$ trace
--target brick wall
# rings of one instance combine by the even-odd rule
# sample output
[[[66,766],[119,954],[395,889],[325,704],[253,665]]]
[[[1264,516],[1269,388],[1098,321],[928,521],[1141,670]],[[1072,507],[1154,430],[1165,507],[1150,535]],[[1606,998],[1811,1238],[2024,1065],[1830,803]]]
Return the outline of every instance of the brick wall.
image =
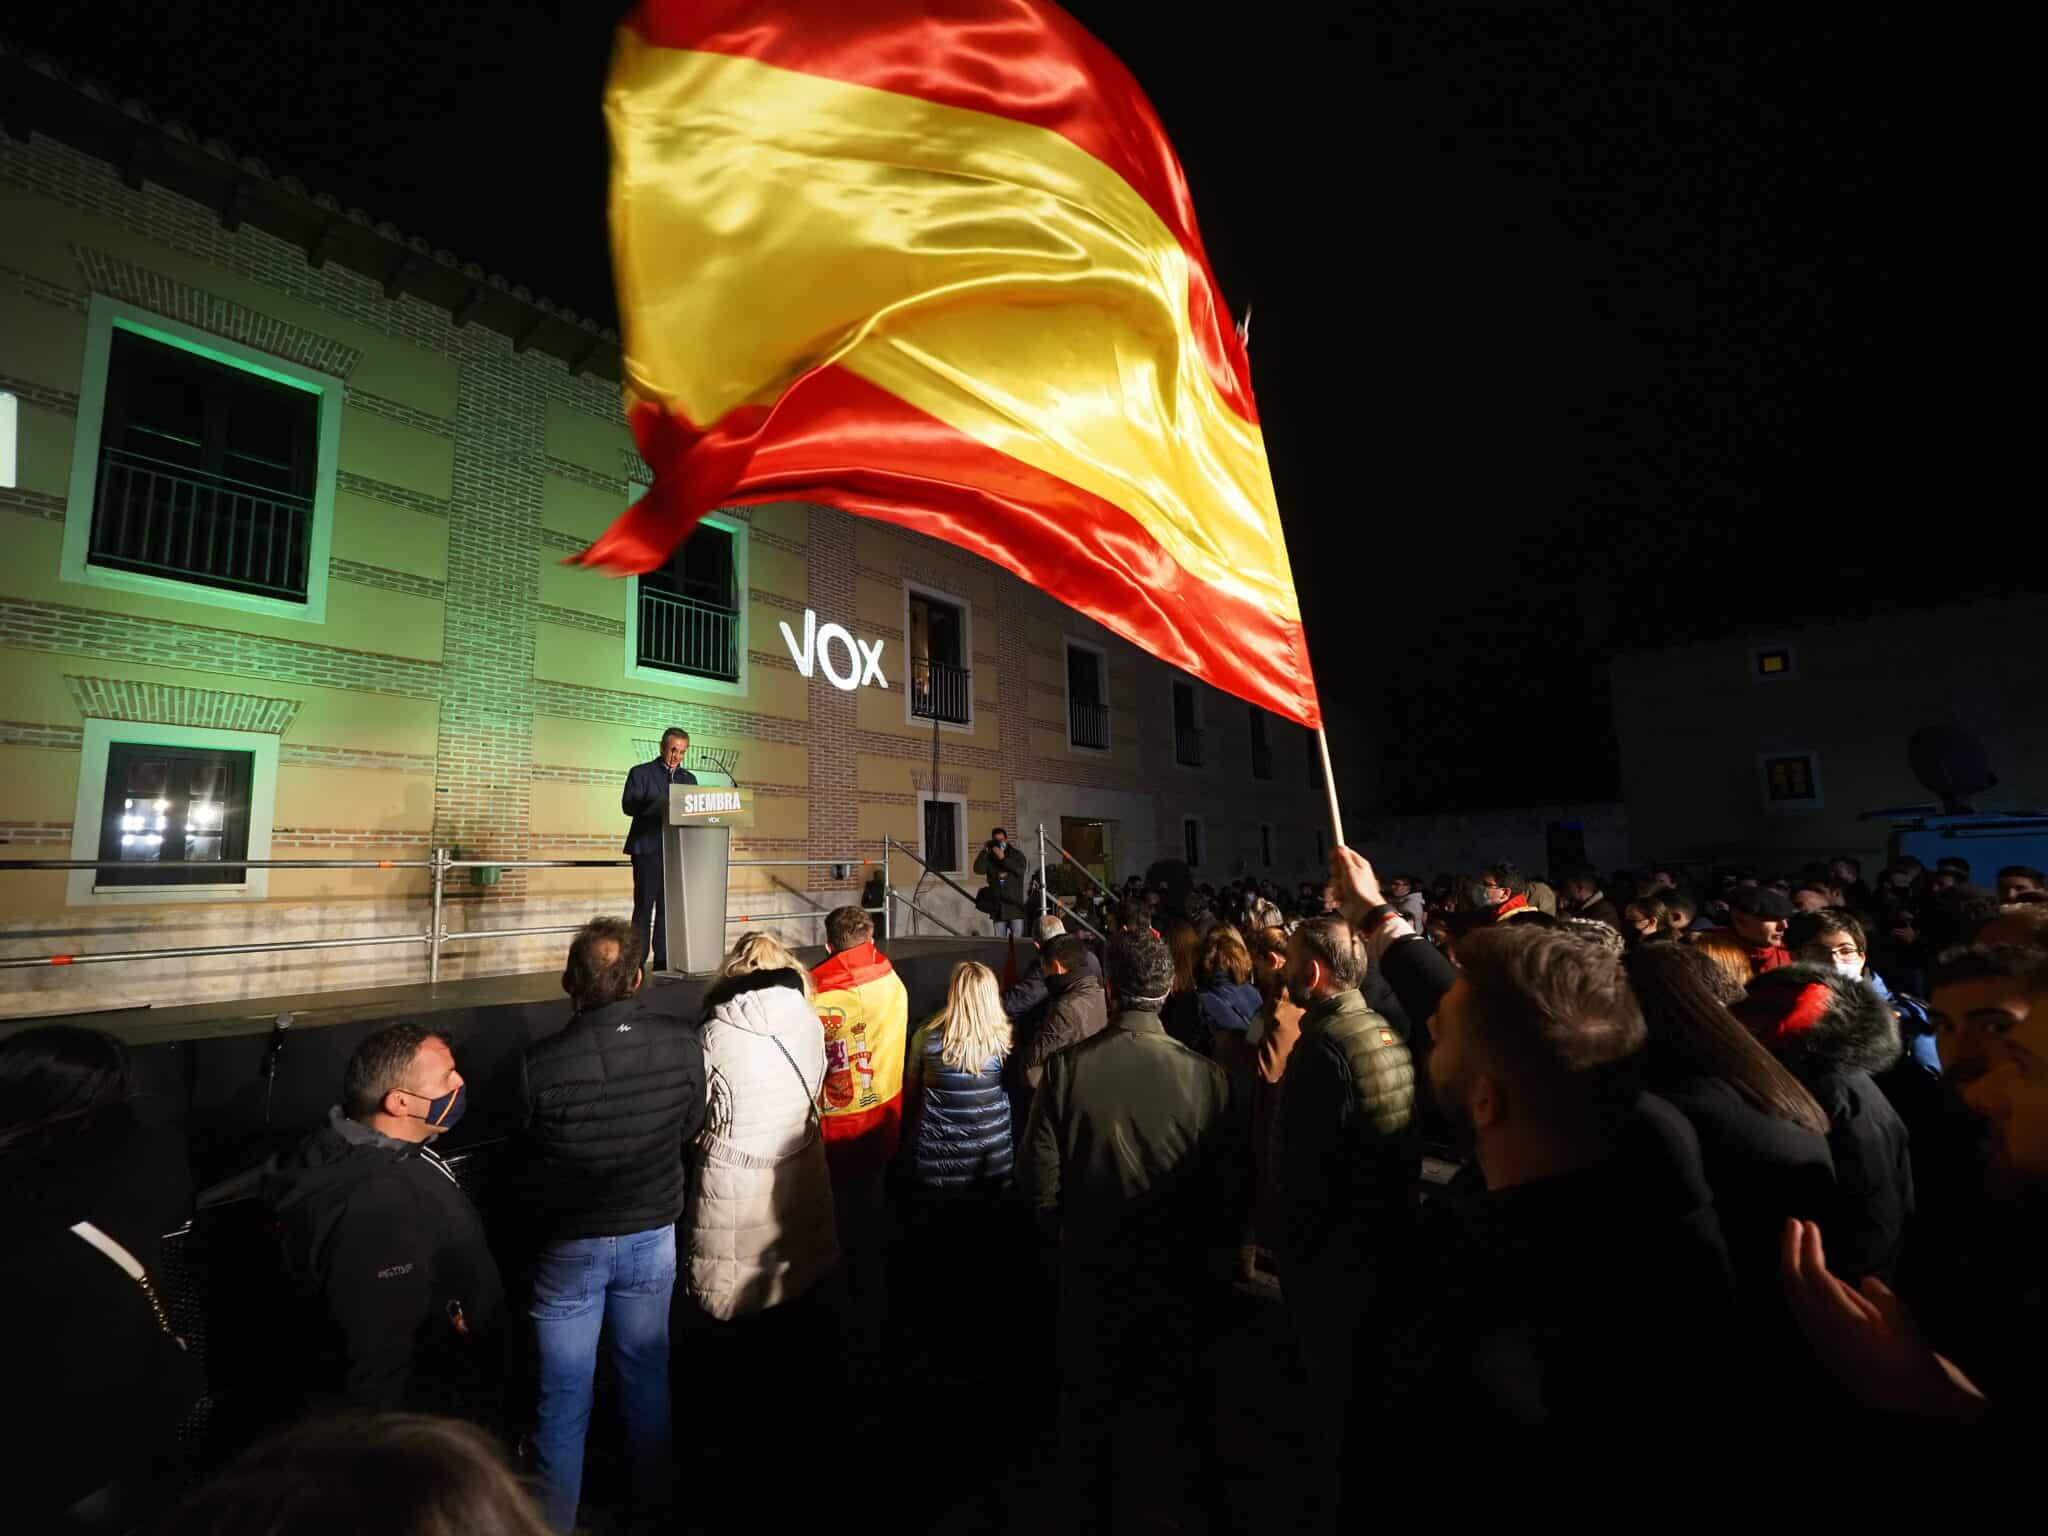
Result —
[[[617,638],[619,620],[540,602],[539,559],[577,552],[581,539],[542,525],[544,483],[562,479],[623,503],[647,467],[622,446],[615,475],[546,452],[550,406],[617,426],[618,391],[412,297],[386,299],[379,281],[330,263],[315,269],[297,247],[255,228],[223,229],[214,213],[44,138],[0,138],[0,181],[97,215],[221,272],[214,285],[184,262],[178,278],[87,240],[70,248],[76,271],[69,285],[0,266],[0,282],[40,302],[80,311],[98,291],[345,379],[348,407],[449,443],[453,458],[449,496],[432,495],[356,469],[339,474],[338,490],[446,521],[446,579],[406,571],[399,556],[331,560],[330,580],[440,603],[439,662],[329,644],[317,626],[286,637],[245,631],[228,612],[195,623],[100,609],[118,598],[70,587],[63,602],[0,598],[0,650],[66,657],[76,717],[44,720],[11,705],[0,676],[0,746],[78,751],[81,718],[93,715],[279,732],[281,766],[433,776],[432,832],[336,823],[275,828],[280,857],[364,850],[411,858],[438,844],[489,857],[614,856],[618,825],[533,833],[535,785],[615,785],[617,728],[670,719],[718,740],[808,747],[808,783],[755,785],[764,798],[805,797],[804,836],[737,838],[740,857],[856,857],[862,804],[908,806],[930,781],[928,737],[859,727],[857,698],[813,674],[801,721],[713,698],[688,702],[619,677],[535,678],[537,626],[544,622]],[[975,710],[994,724],[993,746],[943,736],[940,788],[965,794],[978,774],[996,796],[969,800],[969,828],[1017,821],[1019,782],[1151,795],[1162,852],[1179,847],[1178,817],[1199,808],[1216,845],[1261,812],[1240,738],[1217,719],[1210,768],[1192,775],[1173,768],[1166,670],[1004,571],[973,605]],[[55,910],[20,926],[9,952],[91,945],[96,930],[125,927],[123,947],[339,932],[413,931],[424,924],[423,877],[396,871],[384,884],[333,885],[334,898],[142,912]],[[1107,757],[1035,753],[1032,726],[1066,732],[1059,690],[1026,681],[1033,654],[1064,662],[1039,630],[1101,642],[1120,703],[1125,679],[1138,678],[1139,732]],[[433,752],[313,737],[277,684],[432,703],[438,719]],[[751,599],[789,613],[857,611],[856,525],[847,513],[812,507],[804,543],[754,526],[756,545],[805,558],[807,591],[752,590]],[[301,971],[293,956],[242,963],[100,967],[88,973],[101,1004],[271,992]],[[473,909],[450,926],[511,926],[565,921],[624,896],[623,872],[592,871],[588,894],[542,893],[513,870],[494,888],[453,881],[450,896]],[[344,340],[359,327],[454,364],[453,413],[437,415],[362,386],[370,350]],[[363,985],[418,977],[420,953],[396,947],[320,955],[320,984]],[[553,963],[552,939],[511,946],[459,945],[445,955],[445,975],[477,974]],[[605,745],[571,762],[535,763],[536,716],[602,725]],[[867,573],[894,587],[906,574],[947,590],[960,555],[906,534],[900,568]],[[59,1008],[72,977],[8,971],[0,987],[34,987],[22,1005],[0,996],[0,1012]],[[1297,826],[1310,799],[1279,726],[1272,799]],[[45,847],[69,840],[69,823],[21,812],[0,826],[0,841]],[[837,883],[820,867],[789,883],[826,907],[856,895],[863,871]],[[64,498],[42,490],[0,492],[7,513],[61,521]],[[148,687],[101,675],[115,662],[191,673],[191,684]],[[904,763],[900,787],[861,794],[856,763],[865,755]],[[750,666],[787,672],[792,665],[773,637],[756,635]],[[22,396],[76,414],[75,391],[35,384]],[[277,303],[228,296],[229,274],[261,285]],[[271,313],[301,304],[332,318],[331,325]]]
[[[840,690],[826,681],[823,667],[817,667],[809,681],[807,699],[809,724],[805,734],[810,743],[809,857],[827,858],[856,850],[859,806],[856,744],[865,734],[856,729],[857,693]],[[834,509],[813,506],[809,519],[809,605],[824,613],[852,613],[855,606],[854,528],[850,516]],[[833,906],[858,897],[860,880],[857,865],[846,882],[832,883],[829,869],[806,870],[804,888],[820,903]]]

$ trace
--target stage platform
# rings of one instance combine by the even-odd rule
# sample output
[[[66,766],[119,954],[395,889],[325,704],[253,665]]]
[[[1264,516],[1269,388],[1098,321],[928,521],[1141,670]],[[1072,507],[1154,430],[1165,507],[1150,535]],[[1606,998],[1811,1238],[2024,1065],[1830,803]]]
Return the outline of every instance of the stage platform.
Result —
[[[33,1025],[72,1023],[109,1031],[130,1045],[146,1119],[184,1128],[197,1182],[202,1189],[252,1167],[320,1122],[338,1098],[345,1060],[363,1038],[388,1023],[410,1020],[446,1035],[469,1086],[469,1106],[462,1123],[436,1146],[451,1155],[510,1134],[513,1096],[508,1079],[526,1045],[564,1026],[570,1011],[556,971],[333,992],[256,998],[158,1009],[125,1009],[0,1022],[0,1036]],[[961,959],[980,959],[1002,976],[1008,943],[995,939],[899,938],[885,946],[909,993],[913,1028],[941,1007],[952,968]],[[646,995],[658,1012],[683,1020],[696,1020],[707,981],[658,973],[646,983]],[[821,962],[826,951],[815,946],[796,951],[807,966]],[[1019,944],[1019,964],[1029,963],[1028,949]]]

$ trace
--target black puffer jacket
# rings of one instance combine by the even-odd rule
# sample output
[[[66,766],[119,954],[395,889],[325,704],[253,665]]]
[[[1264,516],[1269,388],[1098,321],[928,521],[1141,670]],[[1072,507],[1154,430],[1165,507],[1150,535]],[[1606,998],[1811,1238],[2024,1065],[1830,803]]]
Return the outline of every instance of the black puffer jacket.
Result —
[[[706,1074],[701,1040],[694,1028],[654,1013],[639,998],[628,998],[573,1017],[566,1029],[527,1048],[520,1073],[521,1119],[534,1165],[529,1200],[538,1236],[545,1241],[625,1235],[673,1223],[682,1212],[685,1198],[684,1150],[702,1128],[706,1107]]]
[[[1415,1074],[1410,1054],[1386,1019],[1369,1008],[1357,990],[1318,1000],[1301,1019],[1301,1037],[1289,1056],[1279,1093],[1276,1171],[1282,1226],[1279,1254],[1283,1275],[1320,1264],[1376,1276],[1410,1261],[1421,1145],[1415,1115]]]
[[[1821,1223],[1831,1269],[1851,1280],[1870,1273],[1887,1274],[1898,1258],[1915,1202],[1908,1129],[1874,1080],[1904,1052],[1898,1020],[1890,1006],[1866,983],[1842,976],[1830,966],[1798,963],[1759,975],[1733,1010],[1808,1088],[1830,1120],[1828,1141],[1836,1176],[1835,1200]]]

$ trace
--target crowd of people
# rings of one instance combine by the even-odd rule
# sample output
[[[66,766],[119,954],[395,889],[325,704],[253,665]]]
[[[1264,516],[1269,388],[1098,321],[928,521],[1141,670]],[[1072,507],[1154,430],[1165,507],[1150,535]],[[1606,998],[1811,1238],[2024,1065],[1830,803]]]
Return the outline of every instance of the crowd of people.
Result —
[[[101,1031],[46,1025],[0,1040],[0,1197],[16,1240],[0,1263],[17,1364],[43,1409],[10,1448],[6,1496],[43,1530],[568,1532],[595,1515],[583,1483],[598,1424],[618,1426],[609,1528],[680,1529],[720,1466],[779,1524],[890,1528],[889,1499],[852,1476],[882,1434],[912,1435],[999,1320],[1044,1340],[1057,1384],[1057,1464],[980,1512],[987,1527],[1118,1531],[1217,1528],[1217,1348],[1233,1295],[1278,1292],[1299,1396],[1280,1430],[1301,1527],[1437,1533],[1501,1526],[2001,1529],[2048,1505],[2048,1315],[2038,1278],[2048,1154],[2047,881],[2015,866],[1981,889],[1961,861],[1890,867],[1870,886],[1848,858],[1780,880],[1747,870],[1524,873],[1507,864],[1424,883],[1337,848],[1326,886],[1127,885],[1113,905],[1036,917],[1012,975],[961,960],[933,1017],[919,1021],[862,908],[834,910],[814,969],[764,932],[736,944],[690,1021],[654,1009],[635,925],[598,918],[574,937],[563,974],[569,1022],[525,1051],[512,1083],[522,1232],[491,1232],[433,1143],[462,1118],[471,1091],[449,1041],[408,1023],[380,1028],[353,1051],[329,1120],[268,1170],[263,1183],[291,1303],[276,1345],[283,1429],[180,1498],[170,1432],[205,1387],[151,1281],[157,1240],[191,1202],[181,1151],[136,1116],[122,1047]],[[995,1448],[930,1476],[990,1480],[1003,1472]]]

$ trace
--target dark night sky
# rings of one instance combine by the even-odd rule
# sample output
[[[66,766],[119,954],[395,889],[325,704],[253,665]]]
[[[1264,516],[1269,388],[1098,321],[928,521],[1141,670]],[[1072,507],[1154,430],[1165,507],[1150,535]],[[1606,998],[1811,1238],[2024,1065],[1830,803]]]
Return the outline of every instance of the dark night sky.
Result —
[[[2041,585],[2039,147],[2026,63],[2034,44],[1958,8],[1878,19],[1879,8],[1522,2],[1205,7],[1078,0],[1073,9],[1124,58],[1155,100],[1186,165],[1226,299],[1253,310],[1254,379],[1324,694],[1366,706],[1378,734],[1390,810],[1449,810],[1611,796],[1619,790],[1604,683],[1606,651]],[[6,32],[308,183],[580,310],[610,316],[600,94],[616,3],[455,3],[55,5],[9,11]]]

